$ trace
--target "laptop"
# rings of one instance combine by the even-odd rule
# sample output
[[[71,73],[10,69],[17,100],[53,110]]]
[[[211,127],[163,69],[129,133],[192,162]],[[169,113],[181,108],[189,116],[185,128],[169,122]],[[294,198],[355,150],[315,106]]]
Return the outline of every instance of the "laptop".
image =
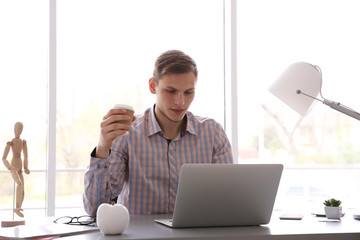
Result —
[[[173,228],[202,227],[235,226],[244,226],[261,225],[269,223],[272,213],[283,168],[283,164],[184,164],[181,168],[175,205],[172,219],[154,219],[157,222]]]

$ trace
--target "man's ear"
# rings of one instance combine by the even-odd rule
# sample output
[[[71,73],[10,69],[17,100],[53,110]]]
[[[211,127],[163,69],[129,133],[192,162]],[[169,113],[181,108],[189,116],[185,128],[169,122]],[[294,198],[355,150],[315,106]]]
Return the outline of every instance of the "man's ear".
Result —
[[[155,86],[155,80],[152,78],[150,78],[149,81],[149,89],[151,93],[155,94],[156,93]]]

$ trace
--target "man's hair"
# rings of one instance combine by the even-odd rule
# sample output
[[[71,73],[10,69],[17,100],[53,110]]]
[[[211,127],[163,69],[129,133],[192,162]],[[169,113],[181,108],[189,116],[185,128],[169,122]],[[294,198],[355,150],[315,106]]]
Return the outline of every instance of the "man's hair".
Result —
[[[194,76],[197,77],[198,73],[196,64],[194,60],[183,52],[178,50],[170,50],[161,54],[156,60],[153,75],[153,77],[156,83],[161,79],[164,75],[174,73],[174,74],[178,74],[192,72],[196,75]]]

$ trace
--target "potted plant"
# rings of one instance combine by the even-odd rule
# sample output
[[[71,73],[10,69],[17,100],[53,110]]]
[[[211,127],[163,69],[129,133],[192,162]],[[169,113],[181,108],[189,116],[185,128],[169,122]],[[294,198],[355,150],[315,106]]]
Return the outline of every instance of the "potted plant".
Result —
[[[326,217],[330,219],[338,219],[342,217],[342,212],[341,201],[333,198],[329,199],[324,201],[325,208],[324,206]]]

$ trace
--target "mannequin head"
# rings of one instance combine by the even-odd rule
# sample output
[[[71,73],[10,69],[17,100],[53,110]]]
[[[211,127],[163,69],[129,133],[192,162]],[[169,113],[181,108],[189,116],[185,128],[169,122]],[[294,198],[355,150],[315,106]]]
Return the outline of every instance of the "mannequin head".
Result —
[[[20,122],[16,122],[18,123],[15,123],[14,129],[15,137],[20,137],[21,134],[23,129],[23,124]]]

